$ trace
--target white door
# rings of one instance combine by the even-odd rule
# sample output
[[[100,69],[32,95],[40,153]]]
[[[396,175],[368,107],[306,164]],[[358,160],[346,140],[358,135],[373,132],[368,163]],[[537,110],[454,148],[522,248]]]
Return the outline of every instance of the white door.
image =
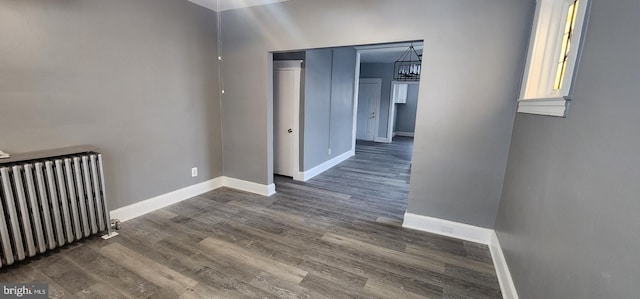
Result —
[[[301,72],[300,61],[276,61],[274,64],[274,74],[273,78],[274,84],[274,173],[277,174],[293,177],[298,170],[299,160],[298,146],[299,112],[300,86],[300,74]]]
[[[370,78],[364,78],[360,80],[359,86],[358,101],[357,125],[356,138],[362,140],[374,141],[375,137],[377,134],[380,101],[382,80],[378,78],[368,79]]]

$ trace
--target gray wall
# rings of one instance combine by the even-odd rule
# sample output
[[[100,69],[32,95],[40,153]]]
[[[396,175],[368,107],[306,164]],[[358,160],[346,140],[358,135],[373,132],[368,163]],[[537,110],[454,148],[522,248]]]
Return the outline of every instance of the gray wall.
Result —
[[[503,1],[459,2],[438,3],[447,8],[454,4],[455,11],[439,11],[445,19],[438,19],[434,25],[424,25],[437,30],[439,35],[423,37],[425,44],[423,66],[417,112],[408,212],[489,228],[494,227],[505,172],[516,101],[518,94],[534,8],[533,1]]]
[[[81,144],[92,144],[101,148],[105,156],[109,208],[116,208],[210,179],[222,175],[220,116],[217,77],[215,14],[185,1],[166,0],[110,1],[58,1],[36,0],[22,1],[0,0],[0,148],[8,152],[23,152]],[[191,178],[190,167],[199,166],[199,177]]]
[[[349,0],[306,1],[300,0],[222,12],[222,44],[224,53],[223,72],[226,92],[223,101],[224,175],[268,185],[274,181],[271,172],[273,145],[270,141],[273,119],[272,108],[272,86],[269,80],[271,70],[270,51],[280,51],[415,40],[425,40],[423,73],[420,89],[409,204],[409,212],[493,228],[505,170],[517,95],[533,9],[533,1],[492,0],[478,1],[449,0],[399,1],[369,0],[363,10],[363,1]],[[412,19],[412,26],[407,26],[398,19]],[[236,72],[247,68],[251,72]]]
[[[356,54],[354,48],[336,48],[334,49],[320,49],[307,51],[306,55],[305,68],[303,132],[303,170],[306,171],[348,151],[351,150],[352,140],[353,110],[353,96],[355,76],[355,66]],[[327,154],[331,147],[331,155]]]
[[[403,104],[396,104],[396,114],[394,128],[394,132],[406,132],[413,133],[415,130],[417,108],[417,104],[419,92],[419,84],[409,84],[408,87],[407,101]]]
[[[382,80],[380,103],[378,133],[376,137],[387,138],[389,106],[392,91],[391,88],[391,82],[393,78],[394,68],[394,63],[361,63],[360,78],[381,78]]]
[[[521,298],[637,298],[640,279],[640,240],[637,236],[640,229],[640,186],[638,182],[640,175],[640,141],[638,130],[640,126],[639,76],[640,62],[636,50],[640,48],[640,38],[638,34],[640,2],[629,0],[593,1],[582,57],[576,79],[573,99],[566,119],[559,118],[518,114],[515,123],[504,189],[496,224],[496,229],[512,275]]]

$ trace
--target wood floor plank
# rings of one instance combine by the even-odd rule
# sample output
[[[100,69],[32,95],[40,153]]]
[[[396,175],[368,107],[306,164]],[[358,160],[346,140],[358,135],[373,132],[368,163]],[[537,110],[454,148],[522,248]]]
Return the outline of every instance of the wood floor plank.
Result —
[[[418,294],[428,294],[436,297],[442,295],[443,288],[432,283],[426,282],[421,278],[420,274],[412,273],[405,275],[396,272],[402,272],[388,264],[381,266],[374,260],[365,261],[359,256],[350,256],[344,253],[336,254],[329,254],[314,252],[316,253],[305,255],[305,260],[315,261],[326,264],[344,271],[349,272],[366,277],[369,279],[376,279],[384,281],[399,288],[407,289]],[[422,275],[427,276],[427,273],[422,273]]]
[[[251,267],[270,273],[279,278],[296,283],[300,283],[308,273],[305,271],[293,266],[279,262],[249,251],[241,247],[213,238],[206,238],[199,243],[212,251],[236,262]]]
[[[308,289],[299,284],[283,280],[267,272],[260,272],[249,284],[270,293],[279,298],[331,298],[325,295]]]
[[[325,294],[331,298],[365,298],[362,294],[360,287],[351,286],[351,287],[328,280],[318,275],[312,274],[307,275],[300,285],[304,287],[317,292],[321,292]],[[372,296],[368,298],[377,298],[377,296]]]
[[[463,266],[456,266],[447,264],[445,268],[445,274],[460,280],[468,282],[491,289],[497,290],[498,281],[495,275],[490,274],[481,272],[475,271]]]
[[[287,219],[288,222],[292,222],[297,224],[301,224],[305,222],[305,217],[298,216],[290,213],[287,213],[267,208],[268,207],[257,207],[248,203],[243,202],[235,200],[228,202],[229,205],[235,206],[240,208],[244,211],[250,211],[260,215],[266,216],[275,219]]]
[[[106,257],[155,284],[166,288],[172,291],[179,296],[189,289],[197,285],[196,281],[152,260],[139,253],[133,251],[117,243],[113,243],[100,249],[100,253]]]
[[[212,298],[229,298],[230,296],[226,293],[217,289],[210,287],[203,283],[200,283],[195,286],[184,292],[178,299],[191,299]]]
[[[400,263],[406,263],[425,268],[435,272],[444,273],[445,268],[444,263],[426,259],[422,259],[397,251],[377,246],[346,237],[330,233],[326,233],[321,239],[335,244],[354,248],[364,252],[375,254],[388,260],[391,260]]]
[[[154,261],[164,265],[209,287],[229,296],[242,294],[245,289],[250,288],[243,281],[249,280],[256,275],[243,271],[227,260],[208,255],[191,246],[184,242],[177,241],[173,239],[167,239],[156,243],[153,249],[148,250],[145,255]],[[133,248],[131,243],[128,242],[123,244],[128,247]],[[194,292],[193,287],[184,292]],[[174,298],[170,296],[166,298]],[[151,297],[158,297],[154,295]]]
[[[59,285],[63,286],[69,294],[76,294],[80,292],[84,289],[86,289],[99,282],[85,275],[82,270],[73,265],[68,264],[61,254],[57,254],[42,267],[40,269],[45,275]]]
[[[489,250],[487,245],[464,241],[463,245],[467,253],[467,257],[479,261],[490,264],[492,263],[492,258]]]
[[[317,260],[305,259],[303,263],[300,266],[301,268],[320,276],[325,279],[340,284],[345,284],[353,286],[358,286],[363,287],[367,281],[367,277],[360,275],[355,274],[349,271],[346,271],[319,261]]]
[[[402,225],[402,219],[395,219],[381,216],[376,219],[376,222],[392,226],[397,227],[401,227]]]
[[[88,246],[75,249],[71,254],[66,254],[63,256],[68,263],[72,264],[82,270],[84,274],[90,276],[93,280],[101,282],[102,285],[107,285],[112,288],[121,290],[122,294],[132,298],[149,297],[158,294],[162,292],[161,288],[146,280],[136,274],[117,264],[109,259],[101,258],[101,255]]]
[[[124,294],[118,290],[101,283],[97,283],[92,285],[88,288],[84,289],[74,295],[80,298],[91,298],[100,299],[104,298],[123,299],[131,299],[136,297],[129,296]]]
[[[492,275],[496,273],[493,265],[456,255],[445,252],[424,247],[412,244],[408,244],[405,249],[405,253],[413,255],[420,258],[440,261],[446,264],[457,266]]]
[[[420,295],[392,285],[385,283],[385,282],[373,279],[367,281],[364,287],[364,291],[369,293],[374,294],[383,298],[398,298],[409,299],[432,298],[440,298],[435,296],[428,297],[424,295]]]
[[[299,184],[292,181],[288,182],[280,182],[277,187],[281,189],[285,188],[294,189],[304,192],[306,194],[314,194],[321,197],[326,198],[333,198],[347,200],[352,197],[351,195],[343,193],[326,190],[317,188],[302,184]]]

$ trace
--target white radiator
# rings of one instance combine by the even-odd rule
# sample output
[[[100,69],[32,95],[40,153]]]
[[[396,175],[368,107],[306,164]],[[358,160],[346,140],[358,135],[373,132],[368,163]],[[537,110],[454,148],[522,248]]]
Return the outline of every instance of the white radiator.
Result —
[[[40,159],[13,163],[0,166],[0,267],[5,266],[106,230],[111,233],[110,220],[105,195],[102,155],[95,153],[85,153],[47,159]]]

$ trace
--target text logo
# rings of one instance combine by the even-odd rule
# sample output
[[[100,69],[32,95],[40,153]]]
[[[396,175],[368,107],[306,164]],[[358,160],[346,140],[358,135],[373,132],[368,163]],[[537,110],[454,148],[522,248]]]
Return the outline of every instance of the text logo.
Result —
[[[48,298],[48,284],[44,283],[0,283],[0,299],[9,298],[34,299]]]

